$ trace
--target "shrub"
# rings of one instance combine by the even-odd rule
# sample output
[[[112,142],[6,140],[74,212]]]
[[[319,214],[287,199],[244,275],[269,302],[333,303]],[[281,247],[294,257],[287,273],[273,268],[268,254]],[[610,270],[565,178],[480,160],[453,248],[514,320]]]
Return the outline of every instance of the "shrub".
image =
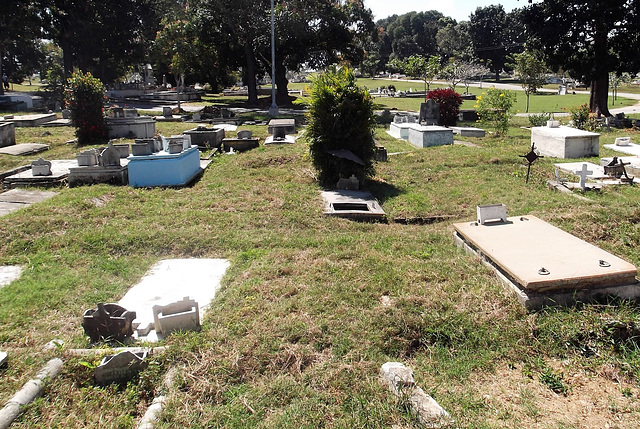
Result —
[[[460,105],[464,102],[458,93],[451,89],[437,89],[428,92],[427,98],[432,99],[438,103],[440,107],[440,117],[442,125],[451,126],[455,126],[457,121]]]
[[[582,104],[581,106],[575,107],[569,109],[574,128],[582,129],[584,130],[587,123],[589,119],[589,106],[586,104]]]
[[[103,114],[103,105],[106,100],[104,87],[101,81],[88,73],[76,72],[68,79],[65,91],[65,99],[66,107],[71,111],[71,123],[76,129],[76,135],[78,138],[78,143],[82,145],[105,140],[107,134]]]
[[[538,127],[545,126],[547,122],[547,121],[551,119],[551,114],[546,112],[543,112],[539,114],[530,114],[528,118],[529,122],[532,127]]]
[[[305,134],[309,144],[309,148],[313,164],[318,172],[318,180],[322,186],[333,187],[340,178],[347,178],[354,174],[362,181],[367,177],[374,174],[373,162],[375,155],[375,145],[373,135],[375,124],[373,99],[366,90],[357,86],[354,72],[347,68],[332,68],[313,79],[309,105],[308,122]],[[361,159],[364,165],[331,155],[328,151],[341,149],[350,151]]]
[[[513,115],[512,109],[516,99],[516,95],[514,91],[497,89],[492,87],[477,97],[477,102],[475,106],[480,122],[488,124],[494,127],[495,131],[499,135],[505,134],[508,130],[510,120]]]

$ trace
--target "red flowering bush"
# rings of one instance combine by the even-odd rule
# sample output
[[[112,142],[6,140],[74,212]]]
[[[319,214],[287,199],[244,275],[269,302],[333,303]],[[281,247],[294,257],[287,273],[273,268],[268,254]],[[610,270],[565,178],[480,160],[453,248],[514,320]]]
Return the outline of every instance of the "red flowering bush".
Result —
[[[71,111],[71,123],[76,129],[76,135],[78,139],[78,143],[82,145],[103,141],[107,138],[107,132],[103,115],[103,107],[106,100],[105,91],[103,84],[99,79],[95,78],[89,73],[76,72],[68,79],[64,94],[66,106]]]
[[[452,89],[437,89],[428,92],[427,99],[433,99],[440,105],[440,113],[441,125],[450,126],[455,126],[459,112],[459,108],[463,101],[460,95]]]

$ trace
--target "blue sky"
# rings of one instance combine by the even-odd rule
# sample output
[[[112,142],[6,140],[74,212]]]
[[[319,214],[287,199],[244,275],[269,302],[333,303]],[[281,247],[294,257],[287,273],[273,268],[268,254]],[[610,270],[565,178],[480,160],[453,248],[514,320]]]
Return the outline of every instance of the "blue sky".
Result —
[[[458,21],[468,20],[469,15],[476,10],[477,7],[484,7],[496,4],[502,4],[506,12],[528,5],[528,0],[364,0],[365,6],[371,9],[374,15],[374,21],[384,18],[394,14],[401,15],[408,12],[434,10],[440,11],[443,15],[451,17]]]

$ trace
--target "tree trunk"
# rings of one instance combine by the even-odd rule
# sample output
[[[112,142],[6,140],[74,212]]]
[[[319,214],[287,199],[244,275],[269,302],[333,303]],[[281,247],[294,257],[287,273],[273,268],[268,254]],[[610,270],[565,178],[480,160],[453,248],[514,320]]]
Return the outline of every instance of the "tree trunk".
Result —
[[[257,93],[256,74],[256,63],[255,54],[251,42],[245,42],[244,48],[247,65],[246,69],[247,77],[248,98],[247,103],[250,105],[257,105],[258,99]]]
[[[278,99],[283,99],[281,100],[286,101],[288,96],[288,85],[289,81],[286,77],[286,69],[280,61],[276,61],[275,70],[275,81],[277,88],[276,94]]]
[[[3,52],[2,48],[0,48],[0,77],[4,74],[2,60],[2,56]],[[0,95],[4,95],[4,82],[0,82]]]
[[[608,74],[595,80],[591,80],[590,97],[589,106],[590,112],[595,113],[599,116],[602,115],[606,117],[611,116],[611,115],[608,109],[608,101],[609,79]]]
[[[60,48],[62,49],[63,57],[63,76],[66,82],[67,79],[70,78],[73,72],[73,57],[72,52],[71,45],[66,36],[63,36],[60,42]]]

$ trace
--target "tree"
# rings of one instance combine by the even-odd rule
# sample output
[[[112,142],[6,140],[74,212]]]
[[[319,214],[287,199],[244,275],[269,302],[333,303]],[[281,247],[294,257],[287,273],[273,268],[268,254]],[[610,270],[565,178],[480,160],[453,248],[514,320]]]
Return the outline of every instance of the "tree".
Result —
[[[377,21],[383,32],[382,43],[381,50],[391,50],[386,57],[381,52],[381,56],[387,62],[393,58],[405,59],[413,55],[421,55],[425,57],[439,54],[438,44],[436,38],[438,31],[449,23],[453,22],[450,18],[446,18],[442,13],[433,10],[424,12],[410,12],[399,16],[395,15],[386,19],[387,20]]]
[[[528,114],[530,95],[536,91],[545,84],[546,80],[545,74],[547,70],[546,65],[539,57],[539,55],[525,48],[525,51],[519,54],[513,54],[513,69],[517,72],[526,96],[526,108],[525,112]]]
[[[604,2],[593,0],[574,0],[562,2],[545,0],[531,5],[525,9],[524,18],[530,38],[529,43],[533,49],[538,49],[544,54],[546,63],[553,69],[561,68],[569,72],[571,76],[581,81],[590,83],[590,95],[589,108],[592,113],[610,116],[608,108],[609,73],[636,72],[640,69],[640,60],[637,54],[640,48],[640,0],[613,0]]]
[[[507,54],[521,51],[523,32],[520,23],[520,16],[518,12],[506,14],[502,5],[483,7],[478,7],[475,12],[470,15],[469,30],[473,45],[475,56],[482,60],[495,74],[496,81],[500,79],[500,72],[507,68]]]
[[[440,57],[435,55],[426,58],[420,55],[413,55],[405,60],[404,65],[405,73],[413,77],[418,78],[423,80],[425,85],[425,102],[427,98],[427,94],[430,90],[430,85],[439,73],[441,69]]]
[[[368,91],[356,84],[355,74],[349,69],[344,67],[338,69],[332,68],[313,79],[311,99],[305,136],[309,143],[309,148],[313,164],[318,171],[318,180],[322,186],[333,187],[340,178],[348,178],[354,174],[361,181],[374,174],[375,145],[373,132],[375,127],[374,102]],[[361,163],[335,156],[328,152],[336,150],[348,151],[358,157]]]
[[[469,23],[465,21],[458,23],[449,23],[438,31],[436,38],[439,49],[443,56],[447,59],[451,57],[455,57],[468,62],[473,56],[473,46],[471,37],[469,33]]]

